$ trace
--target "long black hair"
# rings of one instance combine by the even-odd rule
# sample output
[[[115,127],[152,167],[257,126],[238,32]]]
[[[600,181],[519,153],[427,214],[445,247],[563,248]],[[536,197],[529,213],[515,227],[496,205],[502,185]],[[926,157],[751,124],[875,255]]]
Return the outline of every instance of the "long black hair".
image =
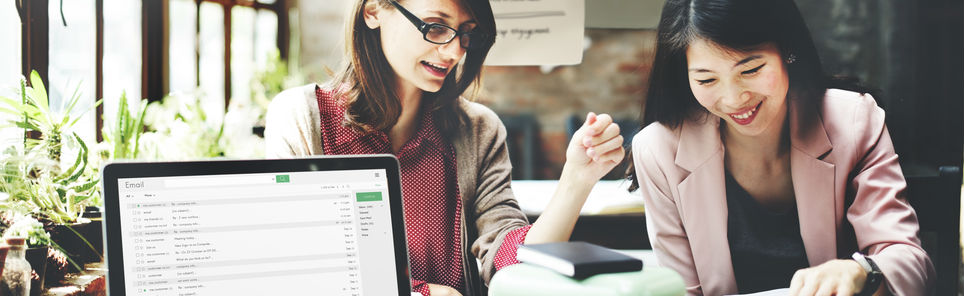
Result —
[[[666,0],[658,27],[657,45],[645,103],[641,105],[643,116],[640,129],[656,121],[670,128],[678,128],[685,120],[695,120],[709,113],[698,102],[693,94],[688,82],[686,50],[694,40],[702,39],[721,46],[739,51],[750,51],[766,43],[775,44],[783,57],[794,62],[786,64],[792,97],[810,104],[819,104],[827,88],[842,88],[864,93],[873,91],[848,77],[831,77],[824,72],[817,50],[803,17],[793,0]],[[639,187],[632,163],[627,171],[628,178],[632,180],[631,191]],[[626,160],[632,162],[632,156]]]

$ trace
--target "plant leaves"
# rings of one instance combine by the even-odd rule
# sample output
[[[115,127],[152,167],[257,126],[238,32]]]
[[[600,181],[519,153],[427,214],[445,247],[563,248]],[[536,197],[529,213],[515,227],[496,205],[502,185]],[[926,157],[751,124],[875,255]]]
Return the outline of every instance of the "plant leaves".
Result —
[[[101,180],[94,179],[85,184],[81,184],[70,188],[76,192],[86,192],[94,188],[100,181]]]
[[[44,84],[36,70],[32,70],[30,75],[31,87],[35,95],[31,98],[37,105],[41,110],[49,111],[48,96]]]

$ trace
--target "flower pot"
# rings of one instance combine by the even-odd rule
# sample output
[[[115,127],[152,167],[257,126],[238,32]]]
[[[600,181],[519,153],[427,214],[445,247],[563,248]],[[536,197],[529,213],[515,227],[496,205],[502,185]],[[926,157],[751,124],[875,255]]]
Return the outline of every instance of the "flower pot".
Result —
[[[86,263],[102,261],[103,245],[102,220],[92,220],[85,223],[77,223],[69,225],[56,224],[47,227],[53,241],[60,246],[69,258],[82,267]],[[71,265],[70,272],[80,272]]]
[[[48,251],[48,247],[36,247],[26,249],[25,258],[30,264],[34,272],[38,277],[31,280],[31,289],[30,296],[37,296],[41,295],[45,287],[45,278],[47,263]]]

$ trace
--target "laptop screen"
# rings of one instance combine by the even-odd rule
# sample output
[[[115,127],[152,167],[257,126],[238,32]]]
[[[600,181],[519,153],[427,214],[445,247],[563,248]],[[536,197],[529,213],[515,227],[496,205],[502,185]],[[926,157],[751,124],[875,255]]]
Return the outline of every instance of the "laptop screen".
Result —
[[[398,295],[398,287],[394,284],[399,277],[394,247],[389,185],[385,169],[357,169],[351,170],[277,172],[265,173],[116,178],[123,268],[126,295]]]

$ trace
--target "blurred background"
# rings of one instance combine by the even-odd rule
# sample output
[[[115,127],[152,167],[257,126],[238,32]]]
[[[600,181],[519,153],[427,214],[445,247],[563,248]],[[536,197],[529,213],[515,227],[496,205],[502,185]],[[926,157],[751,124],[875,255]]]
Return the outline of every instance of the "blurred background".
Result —
[[[312,82],[325,82],[342,61],[344,17],[352,1],[346,0],[11,0],[0,2],[0,97],[20,98],[21,77],[29,77],[33,69],[46,87],[51,112],[68,111],[65,116],[78,120],[70,128],[102,159],[128,158],[178,160],[218,157],[255,158],[263,156],[263,114],[269,101],[279,90]],[[959,240],[960,170],[964,149],[964,2],[949,0],[889,0],[867,1],[837,0],[798,0],[828,72],[853,76],[881,89],[883,96],[877,99],[887,112],[887,122],[906,176],[954,176],[953,193],[939,190],[934,194],[947,196],[917,209],[923,222],[954,233],[952,246]],[[625,7],[660,6],[659,0],[587,0],[582,62],[576,65],[486,66],[483,85],[475,100],[495,110],[507,125],[514,180],[558,179],[568,139],[588,111],[613,114],[629,139],[637,129],[654,51],[656,14],[652,11],[626,11]],[[38,136],[15,126],[0,128],[0,143],[4,148]],[[125,154],[116,149],[133,127],[138,136]],[[624,167],[611,172],[606,179],[622,179]],[[951,213],[930,214],[921,208],[950,209]],[[16,118],[17,112],[0,113],[4,121]]]
[[[228,113],[225,135],[238,136],[259,132],[261,108],[282,88],[330,79],[328,71],[341,67],[344,17],[351,1],[243,0],[15,0],[0,5],[0,38],[7,45],[0,47],[0,84],[8,97],[20,78],[34,68],[48,86],[53,109],[76,91],[82,98],[74,113],[91,109],[75,127],[85,139],[98,139],[104,118],[114,116],[122,92],[133,102],[127,105],[134,111],[140,98],[157,103],[172,95],[183,101],[197,100],[211,122]],[[827,70],[832,73],[854,76],[884,91],[878,102],[888,110],[888,123],[903,165],[911,170],[961,165],[964,99],[962,49],[964,9],[960,1],[938,0],[898,1],[797,0],[807,20]],[[514,135],[511,141],[516,179],[556,179],[564,162],[564,151],[571,128],[589,111],[610,113],[620,121],[629,136],[636,130],[652,57],[657,12],[621,13],[614,22],[612,14],[626,6],[624,1],[586,0],[586,25],[582,64],[567,66],[487,66],[484,71],[484,86],[477,100],[498,112]],[[231,157],[259,156],[260,151],[235,151],[229,146],[218,153]],[[260,149],[243,140],[233,139],[245,149]],[[17,138],[18,133],[5,130],[5,142]],[[103,98],[103,104],[91,110],[94,100]],[[659,8],[661,0],[633,0],[652,3]],[[609,178],[621,177],[615,171]]]

